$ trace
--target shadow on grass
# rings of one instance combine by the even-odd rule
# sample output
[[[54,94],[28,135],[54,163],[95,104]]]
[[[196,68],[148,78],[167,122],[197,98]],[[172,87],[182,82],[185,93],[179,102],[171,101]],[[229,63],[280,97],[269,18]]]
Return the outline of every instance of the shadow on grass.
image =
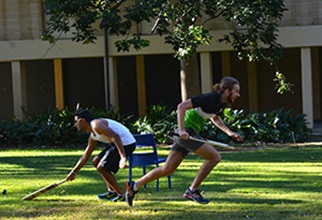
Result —
[[[27,202],[37,202],[35,203],[40,202],[38,203],[46,202],[63,204],[64,203],[70,203],[75,200],[67,199],[49,199],[39,198],[39,197],[32,200],[28,201],[24,201]]]
[[[239,203],[246,204],[267,204],[271,205],[282,204],[296,204],[303,203],[303,201],[299,200],[278,199],[274,199],[256,198],[247,199],[245,198],[237,198],[231,199],[227,198],[223,199],[216,199],[216,198],[212,201],[215,201],[219,203],[225,202],[230,203],[241,204]]]
[[[267,172],[268,167],[263,167],[263,173],[250,171],[255,168],[247,166],[225,166],[225,161],[252,162],[284,162],[301,162],[306,158],[311,162],[317,161],[320,157],[320,148],[282,148],[284,149],[265,150],[249,152],[233,152],[223,155],[223,160],[212,172],[205,181],[214,180],[216,181],[203,187],[208,191],[226,192],[237,188],[240,189],[256,188],[263,189],[267,188],[271,189],[291,191],[299,191],[314,192],[318,190],[313,185],[321,180],[317,173],[309,173],[304,171],[286,170]],[[39,156],[30,158],[26,157],[0,158],[1,162],[8,163],[14,163],[20,166],[24,166],[32,170],[22,172],[18,171],[21,178],[39,179],[39,173],[47,176],[58,175],[65,177],[79,157],[77,156],[62,156],[53,157],[43,156]],[[198,166],[193,165],[189,167],[180,167],[172,176],[176,179],[172,183],[174,188],[184,190],[188,187],[197,173],[203,161],[194,155],[190,155],[183,161],[188,163],[198,161]],[[97,180],[96,183],[91,183],[90,189],[97,188],[102,188],[104,184],[96,171],[82,171],[81,172],[82,177]],[[83,190],[87,184],[71,184],[68,185],[70,193],[82,191],[85,195],[89,190]],[[115,176],[120,179],[119,183],[122,185],[122,181],[127,178],[127,171],[125,172],[120,172]],[[135,175],[137,180],[142,174],[141,168],[135,168]],[[4,174],[12,174],[16,172],[16,169],[9,169],[5,171],[0,171]],[[148,184],[148,188],[155,188],[155,181]],[[160,180],[165,183],[165,177]],[[91,166],[90,161],[87,166]],[[260,167],[255,169],[262,169]]]
[[[58,181],[66,176],[79,159],[79,155],[64,155],[64,151],[55,156],[42,155],[36,151],[33,157],[20,156],[6,157],[0,157],[1,174],[0,181],[8,186],[14,184],[18,186],[12,187],[16,192],[8,191],[8,195],[0,199],[0,219],[24,219],[28,218],[49,219],[103,219],[158,219],[243,219],[247,218],[260,219],[302,219],[305,215],[310,214],[311,219],[318,219],[320,213],[319,204],[306,197],[311,195],[318,196],[321,191],[320,171],[312,172],[308,169],[320,166],[321,158],[321,148],[313,147],[311,148],[295,148],[267,149],[255,151],[228,152],[222,153],[223,161],[210,173],[199,189],[206,191],[205,198],[211,201],[208,205],[200,205],[182,198],[182,194],[190,185],[202,165],[203,160],[194,155],[189,155],[178,169],[172,176],[173,189],[168,189],[166,176],[160,179],[160,192],[155,192],[155,182],[149,183],[145,191],[142,187],[134,201],[134,206],[130,208],[125,204],[104,202],[96,200],[96,195],[106,190],[105,184],[89,161],[74,181],[66,183],[31,201],[20,201],[23,196],[45,186],[48,181],[54,179]],[[116,176],[121,186],[127,177],[127,170],[120,170]],[[143,171],[139,168],[134,168],[134,179],[141,177]],[[289,163],[286,167],[280,166],[285,162]],[[296,192],[300,192],[300,197],[296,196]],[[23,185],[26,181],[31,183]],[[243,162],[242,166],[239,162]]]
[[[231,205],[236,204],[250,204],[254,205],[259,204],[275,205],[282,204],[297,204],[302,203],[304,202],[300,200],[280,199],[276,199],[260,198],[260,195],[256,198],[244,198],[240,197],[230,198],[222,198],[205,196],[205,198],[209,199],[211,205],[211,203],[222,204],[230,203]],[[149,202],[144,204],[144,205],[140,204],[140,206],[148,206],[154,204],[152,203],[161,202],[188,202],[197,204],[196,202],[190,201],[180,196],[174,197],[170,199],[169,198],[168,196],[157,196],[157,195],[153,197],[142,196],[138,198],[135,198],[134,203],[134,204],[142,199]]]
[[[0,157],[0,163],[15,164],[22,167],[29,169],[33,169],[36,171],[52,170],[56,170],[62,168],[66,169],[74,166],[74,165],[78,160],[79,156],[65,156],[61,155],[63,156],[44,156],[20,157],[14,156],[16,157]]]
[[[223,152],[222,157],[223,161],[227,161],[250,162],[282,162],[280,163],[289,162],[321,162],[322,160],[321,150],[321,146],[316,146],[312,147],[303,147],[279,148],[269,149],[271,148],[266,149],[249,151],[229,152]]]
[[[251,192],[258,189],[258,191],[272,190],[277,191],[293,191],[318,192],[317,184],[321,181],[318,173],[309,173],[304,170],[302,171],[275,170],[271,172],[267,171],[269,167],[260,168],[260,163],[308,162],[313,163],[322,161],[321,154],[321,147],[313,147],[311,148],[295,148],[267,149],[255,151],[231,152],[226,152],[222,154],[222,161],[209,175],[201,186],[202,190],[213,192],[227,192],[231,190]],[[58,181],[66,176],[78,160],[79,156],[64,155],[64,150],[58,156],[38,155],[30,157],[19,156],[9,157],[0,157],[0,164],[8,164],[8,168],[0,171],[2,178],[6,178],[37,180],[40,182],[48,178],[52,179],[56,177]],[[92,195],[101,192],[106,189],[103,181],[97,172],[92,166],[90,160],[86,166],[95,170],[82,170],[79,176],[84,179],[88,179],[89,183],[80,183],[76,180],[65,184],[56,191],[65,190],[61,194],[73,194]],[[202,164],[203,160],[194,155],[189,155],[178,169],[172,176],[173,191],[180,191],[184,192],[190,185]],[[256,173],[251,166],[242,166],[238,165],[234,166],[232,162],[255,162],[259,163],[259,168],[256,168]],[[121,170],[116,175],[120,185],[122,186],[125,179],[127,179],[127,170]],[[47,185],[39,185],[39,186],[24,188],[24,193],[32,192]],[[135,168],[134,172],[135,180],[142,176],[142,170],[139,168]],[[155,182],[150,182],[148,186],[152,193],[155,189]],[[160,184],[166,185],[166,177],[161,177]],[[225,162],[231,163],[231,166],[226,166]]]

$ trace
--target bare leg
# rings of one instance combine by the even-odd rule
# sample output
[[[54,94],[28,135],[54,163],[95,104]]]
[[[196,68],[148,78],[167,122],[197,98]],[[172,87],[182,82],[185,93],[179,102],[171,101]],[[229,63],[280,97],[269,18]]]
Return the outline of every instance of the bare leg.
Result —
[[[92,161],[93,164],[95,168],[96,168],[99,163],[101,159],[102,158],[100,158],[97,156],[95,156]]]
[[[120,195],[124,195],[124,191],[122,190],[113,174],[105,170],[105,168],[99,165],[98,165],[97,169],[100,174],[107,185],[110,191],[115,191]]]
[[[142,186],[150,182],[163,176],[167,176],[172,174],[175,171],[182,161],[184,159],[181,153],[177,151],[173,150],[171,150],[164,165],[164,166],[156,168],[152,170],[145,175],[140,178],[139,180],[135,181],[136,185],[137,190],[138,189]]]
[[[192,183],[190,187],[192,189],[198,189],[202,182],[208,175],[217,164],[221,161],[221,157],[220,155],[214,147],[208,144],[204,144],[194,152],[196,154],[205,159],[207,159],[206,160],[201,167],[197,175]]]
[[[92,159],[93,164],[98,171],[102,178],[106,184],[107,187],[109,191],[114,192],[112,191],[116,191],[112,186],[107,180],[105,177],[106,176],[102,174],[99,169],[98,165],[101,159],[101,157],[100,159],[97,155],[96,157],[94,157],[93,161]],[[114,177],[112,174],[111,175]],[[102,169],[104,169],[103,167]]]

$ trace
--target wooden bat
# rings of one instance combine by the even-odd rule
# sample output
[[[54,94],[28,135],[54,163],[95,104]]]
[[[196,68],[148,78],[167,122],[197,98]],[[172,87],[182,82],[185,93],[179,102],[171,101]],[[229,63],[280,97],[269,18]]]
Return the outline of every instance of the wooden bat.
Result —
[[[205,139],[205,140],[197,138],[196,138],[189,136],[189,140],[198,141],[198,142],[207,143],[211,145],[220,147],[225,149],[232,150],[236,150],[236,148],[232,146],[230,146],[227,144],[215,141]],[[170,133],[170,135],[179,136],[180,136],[179,134],[175,133]]]
[[[220,147],[226,149],[232,150],[236,150],[236,148],[227,144],[211,140],[204,140],[192,137],[189,136],[189,139],[192,140],[204,143],[207,143],[211,145]]]
[[[67,180],[65,179],[63,180],[62,180],[58,182],[51,184],[36,191],[31,193],[26,196],[21,199],[23,200],[31,200],[36,197],[37,197],[42,194],[57,187],[58,186],[66,182]]]

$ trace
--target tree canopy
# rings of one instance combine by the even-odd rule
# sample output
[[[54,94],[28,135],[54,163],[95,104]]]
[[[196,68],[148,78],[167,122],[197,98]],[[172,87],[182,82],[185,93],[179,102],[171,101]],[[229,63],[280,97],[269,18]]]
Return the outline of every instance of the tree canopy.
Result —
[[[59,32],[63,33],[72,31],[74,41],[85,43],[94,43],[96,39],[94,23],[99,23],[99,28],[107,30],[109,35],[124,36],[114,44],[118,51],[129,51],[131,47],[137,50],[149,46],[149,41],[144,38],[137,26],[145,21],[154,23],[151,32],[165,37],[165,43],[171,45],[176,56],[180,61],[196,62],[189,59],[196,54],[196,49],[201,45],[208,45],[213,37],[210,32],[216,30],[210,30],[208,23],[219,18],[230,27],[230,33],[218,38],[219,42],[231,44],[238,53],[240,59],[246,58],[250,61],[266,60],[272,65],[282,56],[282,46],[277,42],[278,32],[278,23],[286,9],[283,0],[163,0],[70,0],[66,1],[56,0],[44,0],[44,6],[49,18],[42,38],[54,43],[56,39],[54,33]]]

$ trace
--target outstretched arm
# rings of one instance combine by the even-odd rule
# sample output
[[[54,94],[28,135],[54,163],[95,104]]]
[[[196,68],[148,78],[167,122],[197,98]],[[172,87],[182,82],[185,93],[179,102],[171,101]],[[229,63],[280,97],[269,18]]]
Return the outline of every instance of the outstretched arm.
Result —
[[[221,118],[222,117],[215,115],[217,116],[212,117],[211,120],[213,123],[214,124],[220,129],[228,135],[228,136],[233,138],[237,140],[238,141],[242,142],[243,140],[243,139],[240,135],[240,134],[234,132],[229,129],[223,122]]]
[[[84,153],[79,159],[77,163],[69,174],[67,175],[66,180],[73,181],[76,177],[77,172],[85,165],[89,158],[95,148],[96,144],[96,141],[95,141],[89,137],[88,142],[88,144],[84,152]]]

